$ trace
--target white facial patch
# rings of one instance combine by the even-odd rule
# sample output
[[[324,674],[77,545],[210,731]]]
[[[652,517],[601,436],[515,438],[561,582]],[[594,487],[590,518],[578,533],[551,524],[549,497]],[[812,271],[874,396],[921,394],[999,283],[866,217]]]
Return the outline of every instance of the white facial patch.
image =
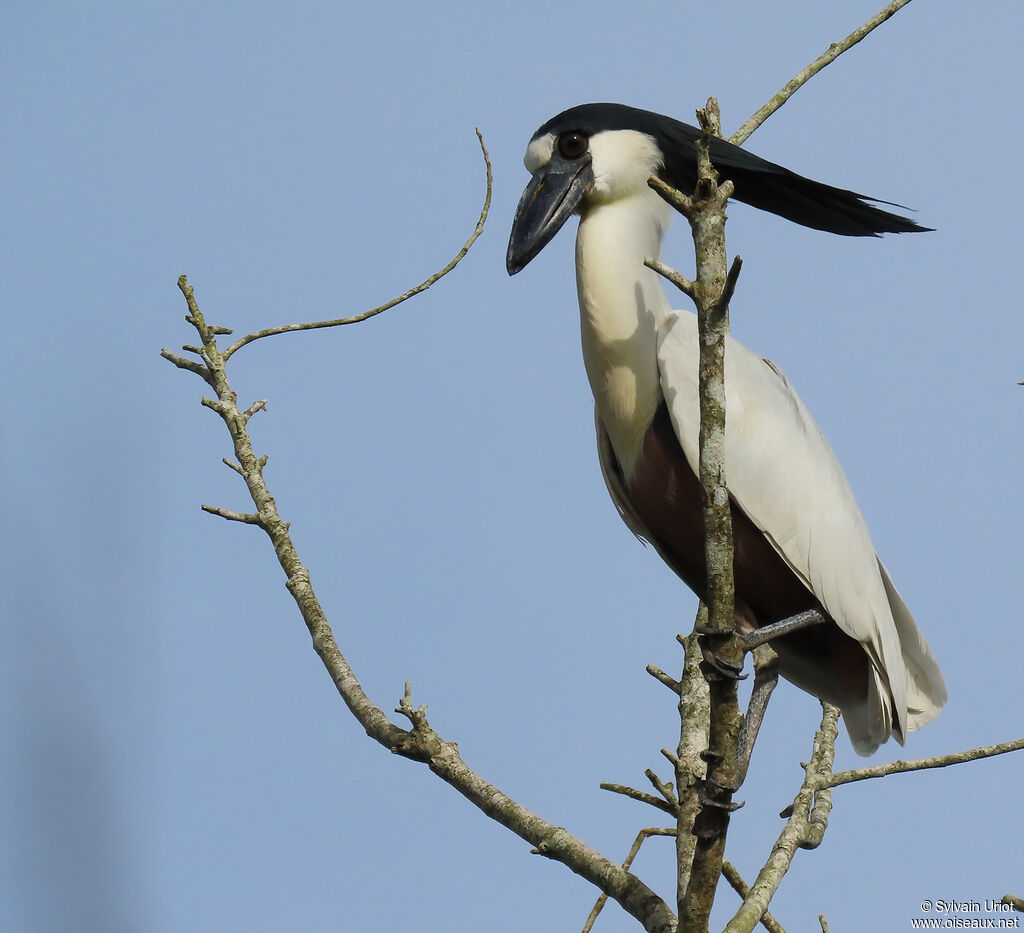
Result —
[[[590,149],[595,183],[587,198],[592,203],[613,200],[646,191],[648,178],[662,168],[664,160],[656,141],[652,136],[633,130],[622,129],[598,132],[590,138]]]
[[[549,133],[531,141],[524,156],[524,165],[531,175],[535,173],[550,161],[553,151],[555,140],[554,134]]]

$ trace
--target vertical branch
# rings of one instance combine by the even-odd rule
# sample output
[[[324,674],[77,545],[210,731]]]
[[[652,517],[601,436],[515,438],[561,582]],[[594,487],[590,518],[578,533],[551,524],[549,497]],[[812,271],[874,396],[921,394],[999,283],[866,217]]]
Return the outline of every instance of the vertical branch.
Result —
[[[705,758],[710,724],[708,686],[702,671],[702,656],[698,634],[692,633],[681,640],[684,648],[684,665],[679,684],[679,710],[681,726],[679,744],[673,761],[678,801],[676,841],[677,867],[677,890],[680,905],[684,902],[696,849],[694,825],[701,808],[700,794],[707,770]],[[698,626],[706,621],[708,608],[702,603],[698,612]]]
[[[734,635],[733,536],[724,460],[726,410],[724,377],[725,341],[729,328],[725,236],[725,204],[732,191],[731,183],[717,184],[718,176],[707,155],[711,134],[720,135],[717,103],[710,99],[705,110],[697,113],[705,133],[698,150],[698,181],[694,212],[690,220],[695,245],[698,327],[700,344],[699,373],[700,432],[699,445],[699,475],[703,496],[708,615],[707,644],[711,662],[705,668],[710,694],[710,724],[702,807],[693,828],[696,839],[694,859],[679,916],[681,931],[705,932],[722,867],[733,792],[737,785],[736,754],[742,719],[738,703],[736,676],[742,668],[744,650]]]
[[[726,203],[734,188],[729,180],[718,185],[718,176],[709,158],[710,137],[721,135],[717,101],[712,98],[697,115],[705,135],[698,143],[698,183],[692,199],[670,189],[654,177],[651,186],[688,217],[695,245],[697,276],[687,290],[697,306],[699,341],[699,478],[702,490],[705,536],[707,625],[694,627],[702,635],[703,669],[710,690],[710,724],[706,751],[707,775],[698,789],[700,807],[692,826],[694,838],[691,869],[679,862],[679,930],[705,933],[721,870],[730,812],[736,808],[731,799],[740,782],[736,755],[742,719],[738,703],[737,679],[743,664],[744,648],[734,634],[733,542],[730,503],[725,474],[725,342],[728,331],[728,304],[741,265],[738,259],[728,268],[724,235]],[[678,845],[680,859],[686,854],[681,840]]]

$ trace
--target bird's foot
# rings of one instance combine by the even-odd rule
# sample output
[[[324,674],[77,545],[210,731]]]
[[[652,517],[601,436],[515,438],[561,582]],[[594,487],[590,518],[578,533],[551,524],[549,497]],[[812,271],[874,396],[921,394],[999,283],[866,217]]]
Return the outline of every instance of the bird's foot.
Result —
[[[738,660],[721,657],[715,649],[720,648],[732,633],[721,631],[703,624],[698,624],[693,628],[699,637],[699,643],[702,653],[701,670],[707,680],[743,680],[747,676],[742,674],[743,664],[742,657]]]
[[[726,812],[731,813],[741,808],[745,805],[745,801],[721,800],[716,799],[710,796],[702,789],[698,789],[698,800],[703,807],[711,807]],[[721,785],[716,785],[722,790],[731,793],[739,788],[724,787]]]
[[[707,680],[745,680],[747,675],[742,673],[743,664],[742,659],[737,662],[730,659],[721,657],[714,652],[707,643],[706,639],[701,638],[700,645],[702,653],[701,670]]]

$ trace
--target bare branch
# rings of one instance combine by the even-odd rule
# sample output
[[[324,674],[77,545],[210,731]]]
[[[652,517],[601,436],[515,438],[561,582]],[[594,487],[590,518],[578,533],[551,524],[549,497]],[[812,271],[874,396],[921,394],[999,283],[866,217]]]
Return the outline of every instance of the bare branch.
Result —
[[[659,792],[665,800],[672,808],[671,812],[674,814],[678,811],[678,802],[671,782],[663,782],[652,769],[645,769],[645,775],[651,783]]]
[[[382,305],[357,315],[338,319],[299,324],[289,324],[265,329],[244,336],[223,351],[223,357],[225,361],[240,348],[258,339],[290,332],[309,330],[348,325],[361,322],[399,305],[414,296],[426,290],[454,269],[463,259],[482,232],[489,212],[492,193],[492,170],[488,152],[478,128],[476,132],[484,160],[486,172],[486,190],[484,203],[474,230],[463,246],[452,260],[443,268],[418,285]]]
[[[721,119],[720,108],[717,99],[713,97],[709,97],[706,102],[705,107],[697,110],[696,114],[699,125],[703,132],[712,136],[721,137]],[[713,189],[709,186],[705,189],[709,195]],[[699,178],[698,184],[702,183]]]
[[[911,0],[894,0],[887,6],[840,42],[832,43],[826,51],[799,72],[741,126],[728,140],[739,146],[747,139],[804,84],[817,73],[887,20]]]
[[[204,396],[201,400],[202,405],[220,414],[223,414],[225,410],[223,403],[219,399],[215,400]]]
[[[239,465],[232,461],[227,458],[222,458],[222,462],[231,469],[235,472],[244,477],[244,473]]]
[[[678,695],[680,691],[680,683],[663,671],[654,665],[647,665],[646,670],[649,674]]]
[[[160,355],[175,365],[176,367],[193,372],[209,384],[212,385],[212,377],[207,368],[201,364],[194,361],[183,358],[165,348],[161,350]]]
[[[241,414],[247,423],[257,411],[266,411],[268,400],[266,399],[262,399],[255,402]]]
[[[717,302],[717,309],[719,313],[727,313],[729,305],[733,296],[738,278],[742,265],[742,259],[737,254],[734,258],[729,270],[722,293]]]
[[[429,728],[426,717],[427,708],[425,704],[415,708],[412,705],[411,683],[406,680],[403,697],[399,700],[399,704],[394,710],[407,718],[415,729],[418,728],[424,729]]]
[[[227,520],[248,524],[261,525],[261,519],[258,514],[250,513],[242,513],[204,504],[201,506],[202,510],[210,514],[216,515]]]
[[[604,790],[622,795],[654,807],[674,816],[676,812],[675,808],[664,800],[660,798],[625,785],[603,782],[599,786]]]
[[[412,723],[409,731],[392,724],[385,713],[370,700],[340,650],[326,616],[313,589],[308,569],[303,565],[262,473],[266,458],[255,456],[244,413],[238,409],[237,398],[225,372],[225,356],[216,345],[216,333],[207,325],[185,275],[177,282],[189,306],[189,319],[202,338],[204,357],[209,360],[211,380],[217,399],[203,399],[203,404],[220,414],[231,436],[236,461],[257,511],[249,516],[210,507],[206,509],[225,518],[259,525],[269,537],[286,578],[286,584],[303,617],[315,648],[344,702],[371,738],[395,753],[423,763],[486,814],[531,844],[536,852],[557,860],[613,898],[651,933],[676,933],[676,919],[667,904],[642,882],[563,829],[539,817],[472,771],[459,755],[457,745],[440,737],[427,721],[425,706],[414,708],[408,683],[397,710]]]
[[[824,914],[819,914],[818,918],[822,933],[830,933],[830,929]]]
[[[1013,909],[1019,912],[1024,912],[1024,899],[1010,894],[1005,894],[1002,898],[1000,903],[1006,905],[1013,907]]]
[[[749,887],[740,875],[738,871],[728,860],[724,860],[722,871],[723,876],[741,899],[745,899],[749,893]],[[784,929],[767,909],[759,922],[771,933],[785,933]]]
[[[807,819],[807,824],[802,838],[799,844],[802,849],[813,850],[819,846],[827,829],[832,803],[831,787],[823,786],[824,782],[831,773],[831,766],[834,759],[834,749],[835,735],[832,735],[825,747],[827,758],[821,758],[814,762],[815,770],[812,774],[812,781],[814,792],[813,805]]]
[[[689,219],[694,210],[694,198],[674,188],[656,176],[651,176],[648,180],[648,185],[662,197],[669,204]]]
[[[697,288],[696,284],[668,266],[655,259],[648,258],[643,261],[646,266],[661,275],[668,280],[696,302]],[[651,182],[657,180],[661,185],[660,179],[651,178]]]
[[[1016,740],[940,756],[909,761],[900,760],[885,764],[850,770],[831,775],[823,786],[834,787],[863,780],[886,776],[891,774],[940,768],[1004,754],[1024,749],[1024,738]]]

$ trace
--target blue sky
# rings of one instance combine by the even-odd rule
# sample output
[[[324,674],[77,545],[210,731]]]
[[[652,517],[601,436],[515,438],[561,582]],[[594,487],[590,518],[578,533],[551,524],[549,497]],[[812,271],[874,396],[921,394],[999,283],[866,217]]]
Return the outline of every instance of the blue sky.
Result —
[[[620,524],[601,483],[579,347],[569,229],[514,280],[503,269],[507,229],[526,176],[520,158],[533,129],[560,109],[588,100],[615,100],[687,118],[714,92],[730,132],[810,58],[872,14],[880,0],[835,3],[771,3],[697,4],[520,3],[502,8],[454,4],[7,4],[3,11],[2,273],[6,350],[0,410],[5,605],[0,785],[0,929],[21,931],[578,930],[594,898],[588,886],[479,814],[419,765],[393,758],[365,737],[332,691],[261,533],[201,514],[200,502],[246,509],[222,424],[198,403],[205,385],[158,358],[159,348],[193,342],[175,280],[187,272],[208,319],[241,331],[359,312],[399,293],[446,263],[473,228],[484,188],[474,126],[482,129],[494,163],[494,207],[485,233],[462,267],[423,296],[362,326],[256,342],[231,361],[241,400],[270,399],[251,427],[272,488],[346,653],[377,705],[392,708],[405,681],[473,767],[525,804],[618,859],[653,814],[597,789],[601,780],[638,784],[678,733],[671,697],[642,670],[680,665],[674,634],[690,627],[696,599]],[[1024,335],[1018,301],[1021,130],[1016,114],[1024,10],[1018,3],[930,4],[918,0],[805,88],[746,145],[806,175],[912,206],[935,233],[862,242],[816,234],[735,204],[727,235],[746,263],[731,313],[736,336],[783,367],[828,435],[857,493],[878,549],[943,665],[951,697],[943,716],[908,742],[907,757],[934,754],[1021,736],[1019,621]],[[922,901],[1024,895],[1022,757],[841,788],[823,847],[798,856],[772,908],[788,930],[809,930],[823,911],[835,930],[908,928]],[[809,750],[818,704],[787,684],[775,696],[730,835],[730,857],[749,879],[767,856]],[[646,881],[671,894],[671,843],[655,838],[635,865]],[[664,259],[691,270],[687,231],[675,230]],[[596,930],[637,929],[612,906]],[[736,899],[723,886],[715,921],[724,924]],[[837,767],[859,763],[842,736]]]

